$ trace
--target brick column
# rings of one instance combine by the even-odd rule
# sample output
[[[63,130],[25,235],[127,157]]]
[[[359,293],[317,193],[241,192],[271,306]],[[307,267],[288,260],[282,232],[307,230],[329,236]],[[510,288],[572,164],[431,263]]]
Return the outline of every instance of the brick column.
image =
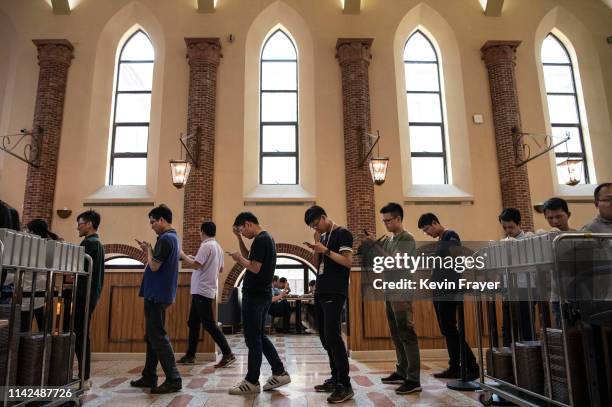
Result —
[[[373,183],[367,163],[360,167],[360,153],[363,149],[364,142],[369,142],[364,132],[370,132],[370,102],[368,69],[371,56],[370,49],[374,39],[350,39],[338,38],[336,46],[336,57],[340,65],[342,82],[344,144],[347,220],[347,227],[353,234],[355,238],[355,248],[359,245],[358,236],[362,235],[364,228],[370,231],[374,231],[376,226],[375,204]]]
[[[183,232],[183,247],[185,252],[194,254],[200,245],[199,230],[200,224],[205,220],[212,220],[214,161],[215,123],[216,103],[217,70],[221,56],[221,46],[219,38],[185,38],[187,49],[187,57],[190,69],[189,79],[188,118],[187,128],[189,133],[193,133],[200,129],[200,146],[199,169],[192,165],[191,172],[184,193]]]
[[[525,230],[533,230],[533,217],[528,175],[526,164],[516,168],[512,135],[512,128],[521,128],[515,73],[516,50],[521,41],[487,41],[481,49],[483,59],[488,71],[493,117],[498,165],[502,197],[502,203],[504,207],[514,207],[520,210],[522,217],[522,225]],[[522,149],[518,149],[520,154],[522,159]]]
[[[38,50],[38,59],[40,67],[33,123],[33,128],[41,127],[43,132],[40,167],[28,166],[22,220],[24,224],[35,218],[43,218],[51,225],[53,218],[53,209],[57,172],[58,158],[68,69],[73,57],[73,45],[67,40],[60,39],[58,40],[33,40]]]

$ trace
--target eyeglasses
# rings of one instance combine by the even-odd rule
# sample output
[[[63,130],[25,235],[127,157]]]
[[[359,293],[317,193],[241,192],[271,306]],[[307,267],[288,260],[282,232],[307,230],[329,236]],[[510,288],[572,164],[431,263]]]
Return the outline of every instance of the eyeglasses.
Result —
[[[79,227],[83,225],[85,225],[90,222],[77,222],[77,227]]]
[[[315,229],[318,225],[320,222],[322,218],[319,218],[309,224],[309,227],[313,229]]]

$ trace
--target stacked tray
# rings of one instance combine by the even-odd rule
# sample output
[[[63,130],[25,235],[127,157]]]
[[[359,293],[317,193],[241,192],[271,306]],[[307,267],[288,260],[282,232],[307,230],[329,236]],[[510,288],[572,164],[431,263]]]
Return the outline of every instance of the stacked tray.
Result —
[[[543,359],[549,361],[550,366],[552,389],[551,395],[552,399],[569,405],[569,385],[564,353],[562,330],[548,328],[546,331],[548,346],[548,350],[543,348]],[[573,401],[573,405],[578,406],[585,405],[589,405],[589,394],[586,379],[586,373],[583,354],[581,335],[579,331],[575,329],[569,329],[566,334],[567,346],[571,378]],[[549,374],[546,368],[544,370],[546,376]],[[545,380],[546,387],[548,387],[548,380]]]
[[[70,375],[73,364],[73,357],[70,357],[71,344],[74,347],[75,339],[75,333],[62,333],[57,335],[52,335],[52,341],[50,367],[50,373],[48,381],[48,386],[61,386],[67,384],[70,380]]]
[[[523,341],[514,343],[514,348],[516,361],[517,381],[518,386],[536,393],[544,395],[544,371],[542,359],[542,347],[540,341]]]
[[[493,350],[487,350],[487,360],[488,374],[494,377],[509,383],[514,384],[514,377],[512,355],[511,349],[506,347],[500,348],[493,348]]]
[[[37,386],[46,385],[49,373],[49,369],[51,356],[51,335],[44,335],[40,333],[33,334],[23,333],[21,335],[19,350],[19,369],[17,377],[17,386]],[[45,343],[47,348],[43,381],[41,382],[41,377],[43,365],[43,351]]]
[[[9,346],[10,313],[11,304],[2,304],[0,307],[0,319],[7,320],[8,323],[0,329],[0,385],[4,385],[6,382],[8,357],[9,350],[12,356],[9,385],[15,385],[17,377],[18,352],[19,348],[19,332],[20,326],[21,308],[19,304],[16,305],[15,310],[14,330]]]

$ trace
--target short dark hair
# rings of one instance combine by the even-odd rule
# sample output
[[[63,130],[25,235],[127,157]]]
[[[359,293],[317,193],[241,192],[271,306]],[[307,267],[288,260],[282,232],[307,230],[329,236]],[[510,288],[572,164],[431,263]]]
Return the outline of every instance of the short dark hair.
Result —
[[[393,215],[394,216],[399,216],[402,221],[404,215],[402,206],[397,203],[393,202],[391,202],[379,210],[381,214],[389,213]]]
[[[307,209],[305,213],[304,218],[305,223],[309,226],[315,221],[323,216],[327,216],[325,210],[321,207],[317,205],[314,205]]]
[[[610,182],[606,182],[601,184],[600,184],[595,188],[594,193],[594,198],[595,202],[598,202],[599,200],[599,193],[603,188],[612,187],[612,183]]]
[[[285,277],[280,277],[279,282],[283,283],[286,282],[287,282],[287,278]]]
[[[253,213],[249,212],[241,212],[235,219],[233,226],[244,226],[244,225],[247,221],[258,225],[259,223],[257,218]]]
[[[316,285],[316,280],[310,280],[308,284],[309,286],[313,286]]]
[[[558,197],[553,197],[545,201],[542,205],[542,213],[545,213],[546,210],[557,210],[561,209],[563,211],[567,214],[569,214],[569,208],[566,200],[563,199]]]
[[[38,218],[34,219],[27,224],[27,228],[31,233],[36,235],[42,238],[55,240],[59,239],[58,235],[50,231],[47,222],[43,219]]]
[[[210,237],[215,237],[216,233],[216,226],[214,222],[210,221],[206,221],[201,224],[200,230],[205,234]]]
[[[517,225],[521,223],[521,214],[519,210],[515,208],[505,208],[498,217],[499,222],[505,221],[506,222],[513,222]]]
[[[97,230],[99,227],[101,221],[101,217],[99,213],[92,209],[90,209],[84,212],[83,212],[77,216],[77,220],[82,219],[88,222],[91,222],[94,229]]]
[[[421,229],[424,227],[429,226],[433,224],[433,222],[440,223],[438,218],[435,214],[431,213],[426,213],[421,215],[418,221],[418,228]]]
[[[172,212],[169,207],[164,204],[160,204],[160,205],[154,208],[149,212],[148,216],[158,221],[158,220],[162,218],[166,220],[167,221],[165,222],[172,223]]]
[[[278,275],[274,275],[272,281],[277,281],[279,280],[279,276]]]

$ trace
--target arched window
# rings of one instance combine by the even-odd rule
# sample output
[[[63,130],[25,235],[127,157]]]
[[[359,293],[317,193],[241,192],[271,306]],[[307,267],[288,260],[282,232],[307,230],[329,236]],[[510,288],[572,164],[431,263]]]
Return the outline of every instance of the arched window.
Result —
[[[560,139],[570,136],[570,141],[555,148],[557,167],[558,183],[567,183],[569,179],[568,165],[560,165],[569,161],[579,163],[581,174],[575,174],[580,176],[580,183],[589,183],[589,177],[586,158],[582,124],[581,123],[575,75],[571,58],[564,44],[555,35],[549,33],[543,42],[541,54],[550,121],[553,136]]]
[[[148,35],[141,30],[137,30],[124,44],[119,55],[116,73],[117,77],[116,84],[114,105],[109,177],[109,185],[146,185],[146,171],[153,71],[154,65],[154,50]]]
[[[261,54],[260,79],[260,184],[298,184],[298,82],[297,53],[295,45],[286,33],[278,28],[264,43]]]
[[[409,38],[405,45],[403,58],[404,64],[407,104],[408,108],[409,133],[411,156],[412,184],[448,184],[445,132],[441,86],[438,57],[432,43],[421,31],[417,29]]]
[[[106,259],[104,264],[106,269],[142,269],[146,266],[141,262],[132,258],[123,256],[117,256]]]
[[[299,295],[308,294],[308,283],[312,280],[316,280],[316,275],[314,270],[307,264],[295,258],[280,254],[279,253],[277,260],[274,274],[280,278],[285,277],[291,289],[291,294]],[[236,286],[241,288],[244,277],[244,271],[242,275],[236,283]]]

